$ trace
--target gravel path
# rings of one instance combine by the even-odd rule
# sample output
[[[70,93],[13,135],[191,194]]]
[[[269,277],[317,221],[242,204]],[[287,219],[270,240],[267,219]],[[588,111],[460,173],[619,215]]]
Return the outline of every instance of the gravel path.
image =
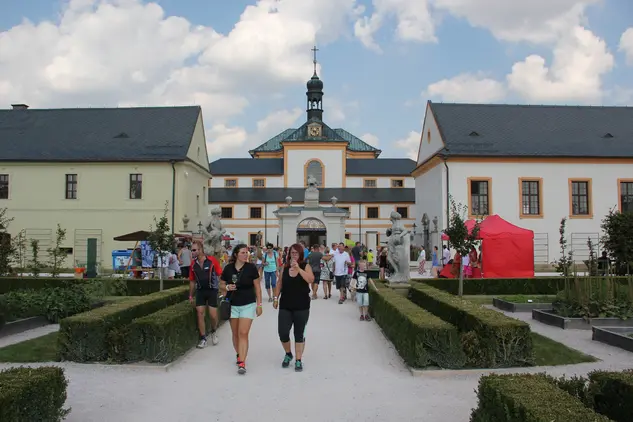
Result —
[[[67,404],[73,409],[67,420],[84,422],[97,421],[177,421],[182,422],[202,420],[237,422],[284,420],[330,422],[400,420],[434,422],[455,422],[468,421],[471,408],[476,405],[475,391],[478,378],[489,371],[430,371],[419,377],[412,377],[390,344],[384,337],[375,322],[359,322],[357,307],[350,302],[339,306],[334,299],[328,300],[319,299],[312,302],[312,312],[308,330],[303,374],[280,368],[283,353],[276,334],[276,312],[266,302],[263,316],[255,321],[252,331],[247,376],[237,376],[228,324],[220,328],[220,344],[192,352],[167,371],[158,368],[62,363],[70,380]],[[539,372],[545,370],[553,374],[583,374],[595,368],[621,369],[633,367],[633,354],[591,340],[590,331],[556,329],[531,320],[529,313],[508,315],[527,320],[535,331],[603,359],[596,363],[550,368],[511,369],[503,372]]]

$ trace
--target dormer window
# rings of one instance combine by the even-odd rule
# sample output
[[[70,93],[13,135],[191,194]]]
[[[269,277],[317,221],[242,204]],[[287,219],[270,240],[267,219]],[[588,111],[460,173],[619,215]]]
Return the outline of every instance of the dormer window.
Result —
[[[613,138],[614,136],[610,133],[607,132],[604,136],[603,134],[603,138]]]
[[[479,133],[475,131],[472,131],[469,135],[469,136],[474,137],[480,136],[479,135]]]

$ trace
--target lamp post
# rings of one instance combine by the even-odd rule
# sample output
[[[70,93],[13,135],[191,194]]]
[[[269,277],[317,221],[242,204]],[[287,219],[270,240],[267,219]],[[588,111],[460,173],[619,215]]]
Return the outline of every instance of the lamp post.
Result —
[[[430,247],[429,242],[430,238],[429,231],[429,224],[430,222],[428,217],[426,213],[424,213],[421,222],[422,222],[423,230],[423,244],[424,248],[428,251]],[[427,260],[431,258],[431,253],[426,253]]]
[[[199,221],[198,225],[197,223],[198,230],[198,234],[202,234],[203,225],[201,221]]]

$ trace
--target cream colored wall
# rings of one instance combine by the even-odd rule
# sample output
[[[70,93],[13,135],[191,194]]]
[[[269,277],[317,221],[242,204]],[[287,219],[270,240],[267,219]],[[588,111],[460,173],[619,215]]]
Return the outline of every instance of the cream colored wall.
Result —
[[[315,159],[321,161],[324,181],[323,187],[327,188],[332,187],[336,188],[344,186],[344,169],[346,161],[345,149],[311,149],[307,147],[304,149],[294,148],[285,150],[287,163],[285,164],[287,175],[286,179],[287,187],[292,188],[301,188],[305,187],[305,166],[311,161]]]
[[[198,222],[204,223],[209,216],[208,197],[208,192],[209,174],[196,164],[188,162],[175,163],[176,173],[176,194],[175,223],[174,227],[176,232],[189,231],[197,232],[198,228]],[[189,219],[188,227],[184,228],[183,218],[186,214]],[[169,187],[171,196],[171,181]]]
[[[444,144],[441,137],[437,123],[428,104],[427,104],[423,127],[423,132],[420,139],[418,157],[417,161],[418,165],[422,163],[428,159],[438,151],[444,147]]]
[[[23,229],[37,229],[41,236],[51,238],[58,223],[67,230],[67,239],[62,246],[75,248],[78,255],[85,254],[85,241],[75,244],[75,236],[84,238],[86,233],[101,239],[99,257],[105,268],[111,268],[111,250],[134,247],[134,242],[114,242],[113,237],[139,230],[149,230],[155,216],[162,216],[166,200],[171,202],[172,180],[172,169],[170,163],[0,163],[0,174],[10,174],[9,200],[0,200],[0,207],[7,207],[9,215],[14,218],[8,230],[14,235]],[[181,228],[181,215],[195,209],[194,187],[202,189],[209,179],[192,164],[177,163],[176,229]],[[142,200],[129,199],[129,174],[138,173],[143,174],[143,189]],[[78,174],[77,200],[65,200],[65,174]],[[69,266],[85,258],[72,256],[65,263]],[[207,212],[206,202],[200,205],[200,210]],[[186,170],[189,174],[184,184]],[[167,216],[171,221],[171,210]]]
[[[346,187],[351,188],[364,188],[364,179],[376,179],[376,188],[391,188],[391,179],[403,179],[404,183],[404,188],[415,188],[415,178],[408,176],[378,177],[374,176],[370,176],[362,177],[355,176],[351,177],[346,177],[347,182]]]
[[[264,175],[260,176],[214,176],[211,182],[211,188],[225,188],[225,180],[230,179],[237,179],[237,187],[242,188],[253,188],[253,179],[265,179],[266,187],[269,188],[278,188],[283,187],[283,176],[267,176]]]

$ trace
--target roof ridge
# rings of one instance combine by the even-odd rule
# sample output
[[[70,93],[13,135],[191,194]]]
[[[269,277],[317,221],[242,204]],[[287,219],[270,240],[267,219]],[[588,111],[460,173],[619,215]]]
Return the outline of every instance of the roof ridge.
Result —
[[[93,111],[126,110],[144,110],[167,109],[178,109],[199,108],[202,106],[198,105],[182,105],[180,106],[149,106],[127,107],[77,107],[55,108],[29,108],[25,110],[19,110],[28,112],[35,111],[66,111],[70,110],[75,111],[85,111],[89,110]],[[0,112],[4,111],[9,112],[16,112],[12,109],[0,109]]]
[[[572,105],[550,104],[530,104],[496,103],[470,103],[448,102],[431,102],[430,100],[431,105],[446,105],[450,106],[489,107],[509,107],[532,108],[558,108],[562,109],[564,108],[603,109],[626,109],[633,108],[633,106],[625,105],[620,106],[614,105]]]

